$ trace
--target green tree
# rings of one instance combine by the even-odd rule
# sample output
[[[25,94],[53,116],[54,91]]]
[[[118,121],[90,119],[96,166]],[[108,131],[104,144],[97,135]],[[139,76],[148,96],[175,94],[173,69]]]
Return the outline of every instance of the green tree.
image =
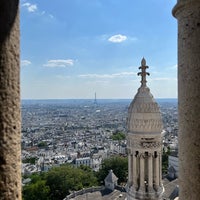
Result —
[[[37,146],[40,148],[46,148],[47,146],[47,142],[43,141],[39,142]]]
[[[124,133],[120,132],[115,132],[117,133],[112,133],[114,134],[110,137],[114,140],[124,140],[126,137]]]
[[[107,159],[106,159],[102,162],[102,166],[98,173],[98,179],[100,183],[102,183],[107,175],[108,175],[109,171],[110,170],[112,169],[114,173],[118,178],[118,184],[125,183],[127,181],[128,171],[128,161],[127,157],[115,156]]]
[[[50,200],[49,196],[50,194],[50,190],[49,186],[46,185],[46,181],[44,180],[37,180],[37,182],[29,184],[23,187],[23,199],[26,200]]]
[[[98,185],[97,179],[97,175],[96,172],[93,171],[90,167],[83,165],[82,166],[81,164],[80,169],[84,171],[82,180],[83,182],[84,187],[89,187],[93,186]]]
[[[35,163],[35,161],[38,159],[35,157],[29,157],[31,158],[26,158],[21,161],[24,163],[36,164]]]
[[[75,191],[82,189],[84,186],[85,188],[97,185],[97,178],[95,177],[93,172],[86,167],[78,168],[73,168],[72,166],[68,165],[64,165],[60,167],[52,168],[47,174],[46,179],[47,183],[46,184],[50,187],[51,195],[51,199],[57,200],[58,199],[62,199],[72,191],[77,190]]]
[[[166,152],[165,148],[163,148],[162,157],[162,173],[165,174],[167,173],[168,167],[168,158],[171,152],[170,148],[168,145],[167,150]]]
[[[65,198],[70,192],[71,191],[79,190],[83,188],[91,187],[92,186],[96,186],[98,183],[94,173],[90,168],[86,166],[82,166],[79,168],[75,168],[70,165],[63,165],[59,167],[55,167],[49,170],[48,172],[39,174],[33,174],[29,176],[31,179],[31,183],[23,187],[23,199],[26,200],[59,200]]]
[[[62,167],[58,168],[54,168],[49,171],[46,175],[46,177],[47,185],[48,185],[50,189],[50,193],[51,199],[63,199],[69,192],[69,190],[67,182],[67,173],[69,173],[69,171],[67,168],[66,170]]]

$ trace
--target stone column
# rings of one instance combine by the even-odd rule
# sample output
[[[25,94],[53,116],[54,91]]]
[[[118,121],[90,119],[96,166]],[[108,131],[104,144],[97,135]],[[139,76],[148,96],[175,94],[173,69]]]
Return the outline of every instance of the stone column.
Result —
[[[144,191],[145,187],[144,178],[144,156],[142,153],[140,156],[140,186],[139,190],[142,191]]]
[[[179,117],[179,171],[180,199],[188,200],[192,199],[195,200],[199,199],[200,184],[200,113],[200,0],[179,0],[173,10],[173,15],[177,18],[178,22],[178,96],[179,102],[178,107]]]
[[[135,154],[133,154],[133,185],[136,190],[138,188],[137,181],[137,162],[136,164],[137,160]]]
[[[153,153],[153,185],[155,188],[156,180],[156,160],[154,159],[156,159]]]
[[[128,181],[130,185],[132,181],[131,176],[132,178],[132,171],[131,167],[132,163],[131,162],[132,158],[131,160],[131,155],[129,151],[128,160]]]
[[[160,165],[159,170],[159,185],[162,186],[162,153],[159,153],[159,167]]]
[[[19,0],[1,0],[0,3],[0,71],[0,200],[8,200],[12,199],[19,200],[21,199],[21,152],[20,148],[21,144],[20,131],[21,126],[20,119],[20,81],[19,77],[20,73],[19,62],[20,64],[19,53],[19,9],[18,11],[19,4]]]
[[[159,156],[157,153],[157,157],[155,159],[155,185],[157,190],[159,187],[159,181],[160,183],[159,178],[159,172],[160,174],[159,169],[160,167],[159,164],[160,166],[159,161]]]
[[[153,189],[153,170],[152,166],[153,164],[152,159],[152,155],[153,154],[149,153],[148,162],[148,187],[149,191],[152,191]]]

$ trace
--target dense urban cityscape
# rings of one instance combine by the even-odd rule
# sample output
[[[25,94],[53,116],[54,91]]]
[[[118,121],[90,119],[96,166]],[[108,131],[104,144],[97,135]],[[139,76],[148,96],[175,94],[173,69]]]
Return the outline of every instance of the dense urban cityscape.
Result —
[[[113,135],[120,133],[126,134],[126,123],[128,108],[131,100],[100,100],[96,101],[92,100],[22,100],[22,159],[23,163],[22,170],[23,174],[30,174],[34,172],[47,171],[53,166],[58,166],[65,163],[70,163],[75,166],[86,165],[90,167],[95,171],[98,171],[101,166],[102,160],[111,156],[112,155],[122,155],[126,156],[126,139],[118,140],[113,139]],[[162,115],[164,127],[163,128],[163,148],[170,147],[171,151],[176,151],[178,146],[177,137],[178,128],[177,119],[177,100],[173,99],[160,99],[158,101]]]

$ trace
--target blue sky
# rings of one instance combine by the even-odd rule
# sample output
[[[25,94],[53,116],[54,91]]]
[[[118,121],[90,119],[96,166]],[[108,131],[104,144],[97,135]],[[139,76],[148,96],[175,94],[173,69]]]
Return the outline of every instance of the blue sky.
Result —
[[[149,69],[150,75],[147,79],[147,84],[155,98],[177,98],[177,24],[176,19],[172,17],[171,11],[177,0],[69,0],[21,0],[20,4],[21,26],[21,97],[24,99],[41,99],[94,98],[95,91],[98,98],[133,98],[140,84],[140,77],[137,76],[138,68],[141,63],[141,59],[145,57]]]

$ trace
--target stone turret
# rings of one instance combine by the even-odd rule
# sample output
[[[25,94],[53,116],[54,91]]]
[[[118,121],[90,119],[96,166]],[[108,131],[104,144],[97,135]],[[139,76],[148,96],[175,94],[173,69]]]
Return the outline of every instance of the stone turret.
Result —
[[[147,199],[158,200],[162,198],[163,188],[162,184],[161,163],[161,151],[162,153],[161,134],[163,126],[161,115],[158,105],[155,101],[149,89],[146,84],[147,83],[146,76],[151,74],[145,71],[148,67],[144,58],[143,58],[141,62],[141,66],[138,68],[142,70],[137,74],[141,76],[141,84],[135,97],[131,103],[128,110],[128,118],[127,122],[128,136],[127,134],[128,149],[129,169],[128,173],[127,194],[128,200],[139,199]]]

